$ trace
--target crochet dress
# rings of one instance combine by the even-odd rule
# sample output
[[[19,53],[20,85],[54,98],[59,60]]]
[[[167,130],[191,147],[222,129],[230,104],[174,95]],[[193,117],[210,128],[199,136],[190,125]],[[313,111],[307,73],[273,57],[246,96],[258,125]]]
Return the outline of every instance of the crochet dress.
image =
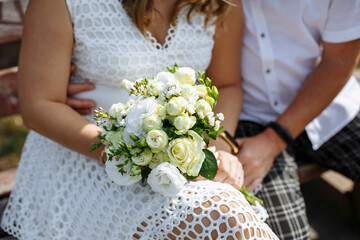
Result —
[[[176,197],[165,197],[152,191],[148,185],[139,183],[126,187],[108,183],[103,164],[98,161],[73,151],[31,130],[23,149],[15,185],[2,219],[1,228],[19,239],[33,240],[68,239],[84,240],[155,239],[277,239],[270,229],[258,218],[240,192],[229,185],[210,181],[189,182]],[[83,95],[96,101],[98,105],[107,108],[113,103],[127,100],[127,95],[120,87],[121,79],[135,80],[141,77],[151,77],[176,62],[181,66],[188,66],[198,70],[205,70],[210,63],[215,26],[203,27],[204,17],[199,14],[194,14],[191,19],[191,26],[186,19],[186,8],[181,11],[174,25],[169,28],[165,43],[161,46],[148,31],[144,37],[133,23],[118,0],[66,0],[74,30],[73,62],[78,66],[72,80],[80,82],[88,81],[96,84],[96,89]],[[85,116],[90,122],[92,116]]]

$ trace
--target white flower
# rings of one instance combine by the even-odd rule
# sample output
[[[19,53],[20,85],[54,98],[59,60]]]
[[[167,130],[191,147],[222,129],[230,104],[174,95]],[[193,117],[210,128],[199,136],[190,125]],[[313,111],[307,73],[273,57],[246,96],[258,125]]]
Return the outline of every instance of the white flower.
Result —
[[[152,130],[148,132],[146,138],[146,142],[151,149],[153,153],[157,153],[163,150],[166,145],[167,145],[168,141],[168,137],[166,133],[162,130]]]
[[[177,129],[176,134],[180,135],[186,133],[189,129],[195,125],[196,121],[196,117],[192,116],[190,117],[187,115],[180,115],[175,118],[174,123],[175,128]]]
[[[180,67],[182,68],[178,68],[176,72],[174,73],[174,77],[182,84],[187,84],[194,85],[196,81],[195,71],[192,68],[188,67]]]
[[[187,112],[191,115],[193,115],[196,111],[196,109],[194,105],[192,104],[188,104],[186,107]]]
[[[205,86],[203,85],[195,85],[195,90],[196,88],[197,94],[198,94],[200,98],[204,98],[204,97],[208,96],[207,90]]]
[[[214,126],[215,124],[215,117],[208,117],[208,122],[210,126]]]
[[[148,87],[149,87],[148,91],[150,95],[155,96],[159,96],[159,94],[162,89],[163,88],[161,83],[156,80],[152,80],[149,84]]]
[[[162,163],[154,169],[152,170],[148,177],[148,184],[150,185],[154,192],[160,193],[164,195],[165,196],[173,196],[177,194],[182,188],[186,182],[186,181],[185,177],[181,175],[177,168],[171,164],[167,162],[163,162],[165,163]]]
[[[132,88],[134,84],[134,82],[132,82],[126,79],[124,79],[120,84],[122,88],[123,88],[130,94]]]
[[[161,129],[162,125],[162,121],[160,117],[156,114],[152,114],[147,116],[143,119],[143,129],[148,132],[155,129]]]
[[[156,105],[155,112],[153,113],[157,114],[163,121],[166,117],[166,109],[165,107],[166,103],[162,101],[158,100],[157,101],[158,104]]]
[[[150,168],[153,169],[155,168],[160,164],[164,162],[170,162],[170,160],[168,154],[166,152],[160,151],[162,152],[156,153],[153,155],[151,163],[149,165]]]
[[[223,113],[219,113],[215,116],[221,121],[225,120],[224,119],[224,117]]]
[[[141,175],[133,176],[130,174],[131,164],[128,164],[124,166],[124,170],[127,172],[122,175],[119,171],[119,169],[116,165],[122,164],[128,158],[124,157],[121,157],[118,161],[114,159],[111,161],[107,160],[105,163],[105,170],[109,179],[116,184],[123,186],[128,186],[133,184],[141,180]]]
[[[217,120],[215,122],[214,130],[217,131],[219,130],[220,126],[220,122],[221,121]]]
[[[123,141],[124,133],[123,129],[119,129],[118,131],[108,131],[105,136],[105,140],[106,140],[105,144],[110,143],[116,149],[120,148],[119,147],[119,142],[122,141]]]
[[[147,116],[155,112],[156,108],[156,101],[154,97],[150,97],[140,101],[131,107],[128,113],[125,121],[126,123],[124,133],[124,140],[126,144],[129,144],[133,145],[133,141],[131,140],[130,135],[134,135],[139,137],[140,138],[145,135],[144,131],[143,130],[143,119]]]
[[[141,174],[141,167],[136,165],[133,165],[130,170],[131,174],[133,174],[133,176],[137,176],[137,175]]]
[[[184,84],[181,91],[181,96],[185,98],[188,101],[194,104],[199,97],[198,95],[195,87],[189,84]]]
[[[115,103],[117,104],[113,104],[110,108],[108,112],[110,116],[114,118],[118,118],[118,117],[120,114],[125,108],[124,104],[120,103]]]
[[[207,113],[212,111],[212,109],[208,102],[203,99],[201,99],[196,102],[195,106],[197,113],[200,118],[203,118]]]
[[[153,154],[150,152],[142,152],[142,153],[135,157],[132,157],[131,159],[133,163],[140,166],[144,166],[148,165],[151,161],[152,157]]]
[[[180,114],[185,110],[185,106],[181,100],[177,97],[172,97],[169,101],[166,106],[167,113],[172,116],[176,116]]]
[[[155,78],[154,80],[155,80],[162,84],[163,85],[168,86],[175,85],[177,81],[175,80],[177,79],[175,79],[173,74],[169,72],[159,72]]]
[[[189,129],[188,133],[192,138],[188,137],[184,137],[175,139],[170,142],[167,150],[170,160],[170,162],[180,169],[184,173],[186,173],[191,176],[197,176],[201,166],[205,158],[205,155],[202,150],[203,140],[195,131]]]

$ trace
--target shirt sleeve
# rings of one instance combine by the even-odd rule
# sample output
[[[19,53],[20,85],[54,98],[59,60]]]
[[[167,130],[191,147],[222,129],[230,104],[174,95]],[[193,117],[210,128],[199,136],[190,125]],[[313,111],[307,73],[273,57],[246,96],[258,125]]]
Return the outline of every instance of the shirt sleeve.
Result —
[[[360,38],[360,0],[332,0],[330,4],[326,23],[322,32],[322,37],[323,41],[331,43],[338,43],[351,41]]]

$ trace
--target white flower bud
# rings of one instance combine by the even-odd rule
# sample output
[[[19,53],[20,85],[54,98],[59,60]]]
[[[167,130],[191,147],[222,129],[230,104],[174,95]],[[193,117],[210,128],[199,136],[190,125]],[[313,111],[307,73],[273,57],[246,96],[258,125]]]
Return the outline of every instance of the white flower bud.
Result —
[[[174,97],[170,99],[166,106],[167,113],[172,116],[176,116],[181,114],[185,109],[185,107],[182,102],[176,97]]]
[[[162,84],[156,80],[154,80],[150,82],[148,86],[149,87],[148,91],[150,95],[155,96],[159,96],[159,94],[162,89]]]
[[[201,99],[196,102],[195,106],[197,113],[200,118],[203,118],[207,113],[212,111],[212,109],[208,102],[203,99]]]
[[[156,114],[151,114],[143,119],[143,129],[148,132],[155,129],[161,129],[163,123],[162,122],[161,118]]]
[[[152,130],[148,132],[146,138],[146,142],[151,149],[153,153],[157,153],[163,150],[166,145],[167,145],[168,141],[168,137],[166,133],[162,130]]]
[[[118,117],[120,113],[124,110],[125,106],[124,104],[120,103],[115,103],[117,104],[113,104],[110,108],[108,112],[111,117],[116,118]]]
[[[133,159],[131,159],[133,163],[140,166],[144,166],[148,165],[151,161],[152,157],[153,154],[150,152],[145,152],[141,153],[139,156],[133,157],[131,158]]]
[[[141,175],[141,167],[136,165],[133,165],[130,170],[131,173],[135,176],[139,175],[140,173]]]

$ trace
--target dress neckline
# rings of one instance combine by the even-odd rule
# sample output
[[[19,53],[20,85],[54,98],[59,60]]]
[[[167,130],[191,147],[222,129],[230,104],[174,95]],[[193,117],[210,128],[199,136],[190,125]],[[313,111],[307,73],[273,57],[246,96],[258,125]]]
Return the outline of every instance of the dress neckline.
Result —
[[[151,45],[151,47],[155,50],[164,51],[170,48],[172,42],[175,39],[177,35],[177,31],[180,20],[180,16],[183,15],[184,8],[180,10],[177,16],[176,15],[175,23],[170,23],[170,25],[168,29],[166,34],[164,43],[162,45],[153,35],[150,31],[146,30],[144,35],[142,32],[141,32],[128,14],[124,7],[122,5],[122,1],[119,1],[121,6],[122,11],[123,11],[130,23],[142,37],[146,42],[146,43]]]

